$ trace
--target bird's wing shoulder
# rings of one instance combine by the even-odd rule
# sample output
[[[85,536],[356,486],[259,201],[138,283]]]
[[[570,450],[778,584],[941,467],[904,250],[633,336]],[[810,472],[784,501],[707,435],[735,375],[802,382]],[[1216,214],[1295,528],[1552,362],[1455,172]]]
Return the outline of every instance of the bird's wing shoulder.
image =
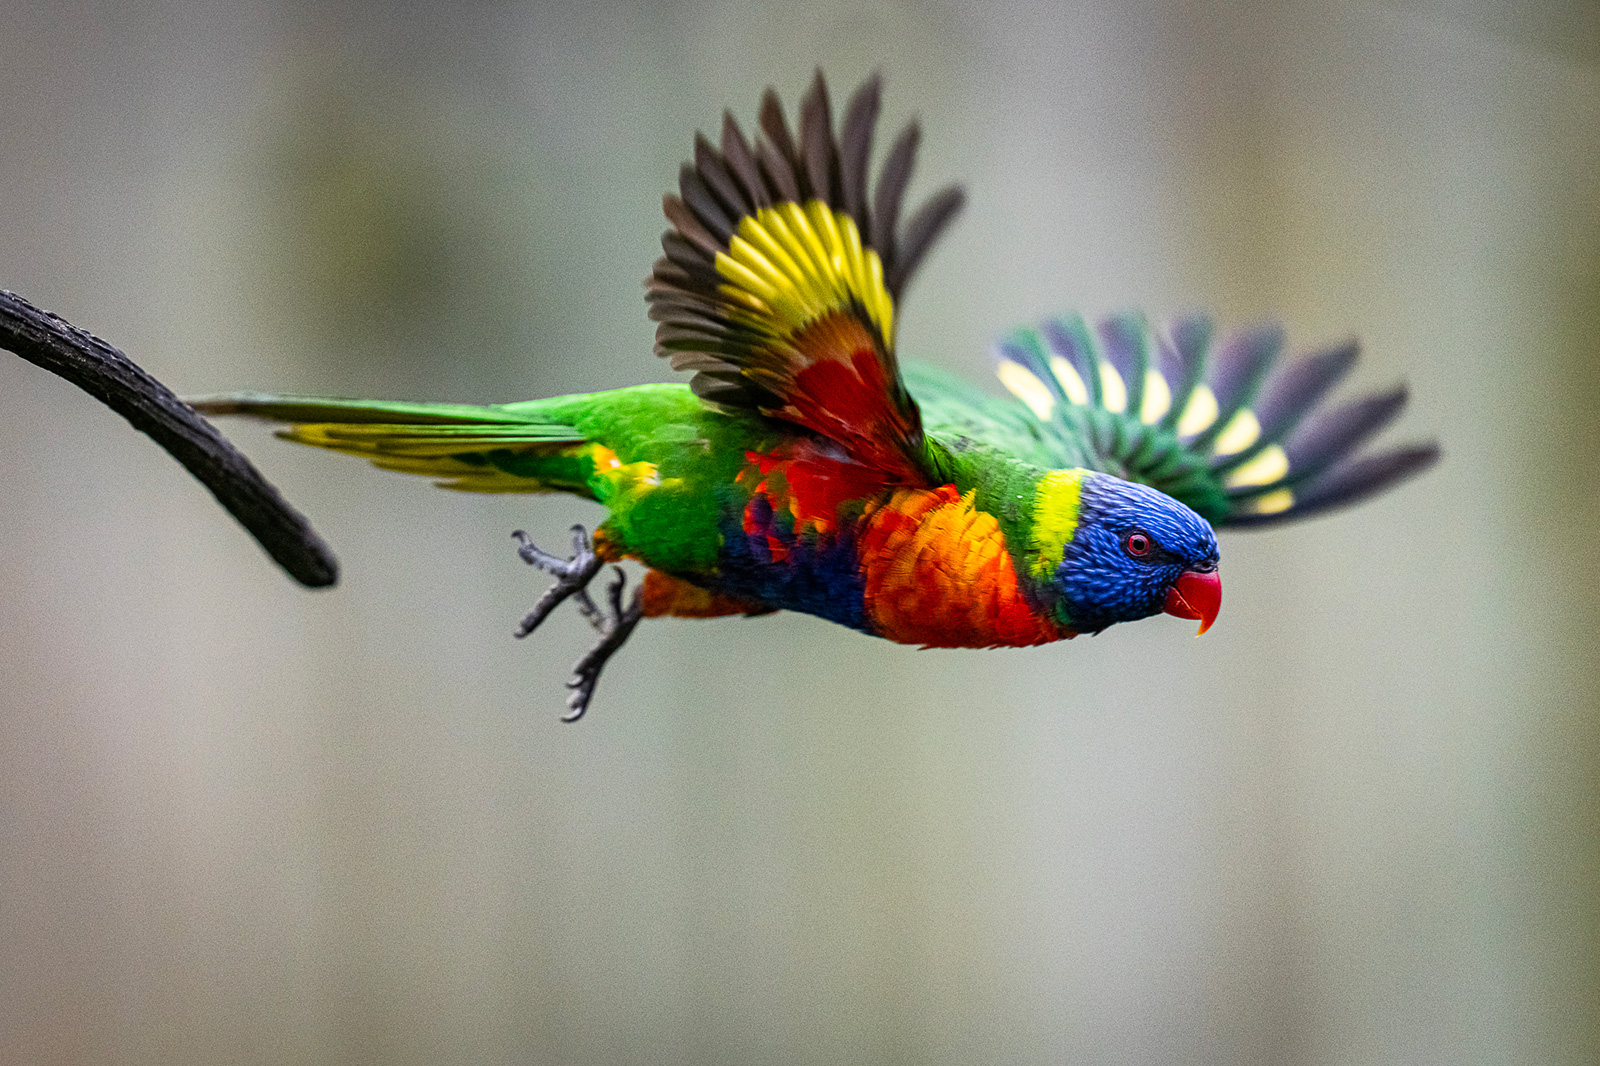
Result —
[[[1022,403],[1038,432],[1055,440],[1062,454],[1082,455],[1082,465],[1150,485],[1184,502],[1218,527],[1271,524],[1365,499],[1430,466],[1440,455],[1435,444],[1412,444],[1360,455],[1362,445],[1399,415],[1408,397],[1404,386],[1330,407],[1322,401],[1356,363],[1359,349],[1353,341],[1336,344],[1279,365],[1284,346],[1283,329],[1274,322],[1218,338],[1208,317],[1191,315],[1154,329],[1142,315],[1120,313],[1091,324],[1080,315],[1068,315],[1014,331],[995,345],[998,377]]]
[[[726,114],[719,148],[697,136],[694,160],[682,168],[678,194],[664,198],[671,227],[662,238],[664,253],[646,284],[651,317],[658,322],[655,350],[677,369],[695,372],[690,385],[704,400],[724,408],[748,410],[791,422],[837,443],[857,461],[911,484],[928,479],[921,415],[901,376],[894,346],[897,300],[928,248],[964,201],[957,186],[936,194],[901,227],[899,210],[920,135],[914,122],[901,133],[881,169],[869,203],[868,166],[879,103],[879,80],[873,76],[853,96],[836,135],[826,86],[820,72],[801,105],[798,140],[791,134],[776,95],[769,89],[760,108],[760,131],[752,143]]]

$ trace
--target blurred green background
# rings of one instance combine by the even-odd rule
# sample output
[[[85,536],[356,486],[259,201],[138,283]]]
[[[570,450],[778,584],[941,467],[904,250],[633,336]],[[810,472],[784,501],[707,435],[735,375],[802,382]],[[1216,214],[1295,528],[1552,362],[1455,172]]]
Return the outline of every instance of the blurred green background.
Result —
[[[1234,326],[1280,315],[1300,347],[1358,333],[1367,353],[1358,384],[1414,386],[1402,436],[1440,438],[1443,466],[1372,505],[1283,531],[1223,536],[1226,611],[1205,640],[1170,618],[1029,652],[916,652],[802,617],[644,624],[578,728],[559,724],[565,676],[591,635],[569,611],[520,644],[509,633],[543,583],[512,555],[511,528],[552,543],[598,508],[563,498],[464,496],[274,440],[262,426],[225,426],[339,550],[345,578],[331,593],[295,588],[167,455],[62,381],[7,355],[0,367],[0,1063],[163,1063],[1590,1063],[1600,1058],[1600,434],[1600,4],[1572,3],[735,3],[619,4],[0,3],[0,282],[108,338],[182,393],[233,388],[492,402],[665,379],[641,296],[679,163],[727,105],[748,122],[769,82],[793,105],[819,63],[842,95],[872,69],[884,70],[886,121],[925,120],[920,191],[963,179],[972,205],[909,293],[903,352],[987,380],[990,337],[1060,309],[1212,310]]]

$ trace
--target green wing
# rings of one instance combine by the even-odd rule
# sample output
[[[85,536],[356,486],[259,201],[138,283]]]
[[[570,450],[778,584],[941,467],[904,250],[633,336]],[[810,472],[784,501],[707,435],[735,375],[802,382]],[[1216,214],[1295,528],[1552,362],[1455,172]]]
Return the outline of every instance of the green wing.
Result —
[[[1404,386],[1326,409],[1321,402],[1357,362],[1358,347],[1350,341],[1280,365],[1284,331],[1274,323],[1215,340],[1211,320],[1200,316],[1176,319],[1157,331],[1140,314],[1121,314],[1091,324],[1074,314],[1015,331],[996,345],[999,379],[1022,403],[1016,416],[1030,422],[1053,466],[1085,466],[1148,484],[1186,503],[1217,526],[1263,525],[1302,517],[1362,500],[1428,468],[1440,454],[1431,442],[1360,455],[1361,446],[1398,416],[1408,398]]]
[[[905,384],[922,413],[924,426],[932,436],[947,443],[966,438],[1046,470],[1090,466],[1087,454],[1033,416],[1029,410],[1012,398],[990,395],[958,376],[920,362],[902,360],[900,365]]]

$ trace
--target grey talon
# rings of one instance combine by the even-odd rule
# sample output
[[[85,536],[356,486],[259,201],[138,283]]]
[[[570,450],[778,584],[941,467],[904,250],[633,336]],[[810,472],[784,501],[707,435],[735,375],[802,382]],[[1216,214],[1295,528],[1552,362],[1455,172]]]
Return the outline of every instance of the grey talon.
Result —
[[[586,588],[605,564],[594,551],[587,531],[580,525],[573,526],[573,555],[566,560],[540,549],[521,529],[513,533],[520,559],[552,575],[554,582],[517,627],[514,635],[520,639],[533,632],[561,602],[571,597],[579,612],[601,636],[600,642],[575,664],[573,676],[567,685],[572,691],[568,699],[569,710],[561,719],[573,723],[584,716],[603,667],[626,641],[643,615],[642,586],[637,587],[625,608],[622,599],[627,577],[620,567],[613,567],[616,576],[607,589],[606,604],[609,610],[601,610]]]

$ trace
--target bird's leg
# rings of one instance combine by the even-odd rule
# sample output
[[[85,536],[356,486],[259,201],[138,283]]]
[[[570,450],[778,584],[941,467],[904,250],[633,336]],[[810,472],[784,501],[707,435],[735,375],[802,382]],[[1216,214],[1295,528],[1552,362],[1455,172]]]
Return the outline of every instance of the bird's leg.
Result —
[[[622,596],[626,578],[620,567],[614,567],[615,577],[607,591],[608,613],[602,614],[585,592],[579,608],[601,634],[601,641],[574,666],[574,677],[567,683],[572,692],[568,699],[569,711],[562,719],[567,722],[577,721],[585,713],[601,671],[612,655],[624,644],[643,615],[642,586],[636,588],[627,606],[623,607]]]
[[[572,600],[582,617],[598,632],[604,635],[607,630],[607,620],[588,593],[586,589],[580,589],[571,596]]]
[[[517,627],[514,635],[519,639],[531,634],[562,601],[575,594],[582,595],[588,610],[579,607],[588,618],[596,611],[584,590],[604,564],[593,550],[587,533],[583,526],[575,524],[572,528],[573,556],[569,559],[561,559],[542,550],[521,530],[514,531],[513,537],[518,543],[518,555],[526,562],[551,574],[556,580]]]
[[[616,576],[607,591],[609,612],[601,611],[586,589],[604,564],[594,549],[583,526],[573,526],[573,557],[562,559],[540,549],[520,530],[512,534],[518,543],[518,554],[526,562],[550,573],[556,580],[516,629],[515,636],[521,638],[534,631],[563,600],[571,598],[579,611],[601,636],[600,642],[574,666],[574,677],[567,684],[573,690],[568,701],[569,711],[562,721],[575,722],[585,713],[601,671],[610,658],[626,641],[643,615],[642,588],[637,588],[627,606],[623,606],[622,595],[626,579],[621,567],[615,568]]]

